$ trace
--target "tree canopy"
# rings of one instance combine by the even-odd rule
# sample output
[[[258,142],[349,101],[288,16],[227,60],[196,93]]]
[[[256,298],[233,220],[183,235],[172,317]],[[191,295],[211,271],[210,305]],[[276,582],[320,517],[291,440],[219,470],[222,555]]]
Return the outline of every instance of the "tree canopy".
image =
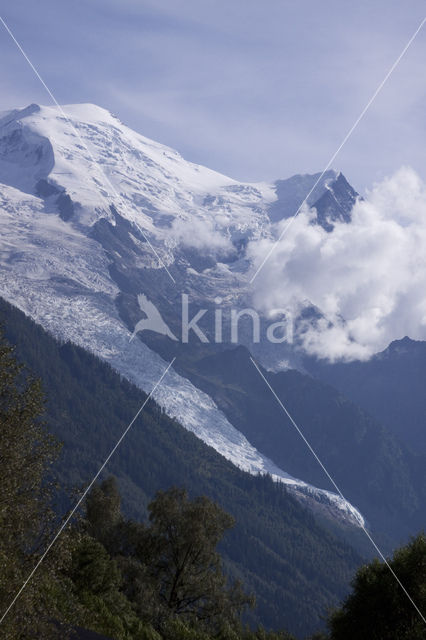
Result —
[[[59,445],[47,431],[41,419],[43,411],[43,395],[39,381],[35,380],[15,360],[12,349],[0,337],[0,435],[1,439],[0,456],[0,616],[5,612],[43,551],[52,533],[54,520],[51,504],[52,483],[48,479],[49,470],[59,451]],[[2,625],[2,637],[14,639],[17,623],[20,629],[20,638],[34,638],[37,632],[47,638],[52,628],[43,612],[45,608],[46,582],[52,572],[52,563],[50,558],[41,568],[36,579],[27,586]]]
[[[330,617],[331,640],[395,640],[426,640],[426,625],[413,602],[426,618],[426,535],[420,534],[407,545],[397,550],[389,563],[394,575],[385,563],[375,560],[359,569],[353,582],[353,590],[342,606]],[[396,580],[395,575],[409,594],[410,599]]]

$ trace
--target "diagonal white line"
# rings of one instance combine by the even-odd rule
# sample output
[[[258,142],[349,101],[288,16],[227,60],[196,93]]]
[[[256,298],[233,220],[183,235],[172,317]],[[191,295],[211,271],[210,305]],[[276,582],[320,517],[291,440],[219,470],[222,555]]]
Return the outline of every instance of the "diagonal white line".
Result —
[[[3,614],[0,619],[0,626],[7,615],[12,608],[19,597],[40,566],[55,543],[94,484],[125,437],[132,426],[139,416],[157,388],[160,384],[173,364],[176,358],[173,358],[135,415],[120,437],[95,475],[55,535],[21,587]]]
[[[86,142],[81,136],[69,117],[64,111],[32,62],[2,17],[0,15],[0,21],[34,73],[43,86],[53,102],[72,129],[74,133],[82,144],[83,144],[92,161],[97,167],[103,177],[106,184],[115,197],[120,201],[121,199],[117,191],[106,174],[101,167],[96,161]],[[171,280],[175,283],[176,281],[159,255],[149,240],[140,228],[139,229],[142,235],[162,267],[164,268]],[[101,192],[100,195],[109,208],[109,204]],[[127,205],[124,203],[125,209]]]
[[[419,33],[426,21],[426,16],[415,31],[395,61],[392,65],[379,85],[343,139],[336,151],[335,151],[317,180],[297,209],[295,213],[289,220],[283,229],[279,237],[268,252],[250,280],[251,285],[282,239],[299,214],[303,206],[309,198],[346,143],[353,133],[394,71],[413,42]]]
[[[322,469],[330,481],[340,497],[344,500],[347,501],[342,492],[309,442],[306,438],[303,433],[290,414],[287,409],[270,384],[253,358],[250,355],[250,359],[253,365],[271,392],[275,399],[286,415]],[[417,612],[424,623],[426,624],[426,619],[390,565],[388,561],[364,525],[362,523],[360,526],[387,567]]]

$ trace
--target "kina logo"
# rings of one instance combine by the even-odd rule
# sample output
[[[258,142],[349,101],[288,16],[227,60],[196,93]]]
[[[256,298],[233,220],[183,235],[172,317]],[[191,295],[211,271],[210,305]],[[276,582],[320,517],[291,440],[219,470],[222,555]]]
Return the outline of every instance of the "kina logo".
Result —
[[[137,297],[138,303],[141,310],[146,316],[146,318],[139,320],[135,326],[130,341],[132,341],[138,333],[147,330],[149,330],[168,337],[177,342],[178,338],[176,337],[163,319],[160,313],[154,304],[143,294],[139,294]]]

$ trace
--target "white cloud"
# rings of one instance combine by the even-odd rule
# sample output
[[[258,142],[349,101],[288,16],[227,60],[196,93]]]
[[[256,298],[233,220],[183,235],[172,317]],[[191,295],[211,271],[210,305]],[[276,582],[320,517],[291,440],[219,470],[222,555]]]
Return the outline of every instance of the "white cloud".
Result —
[[[234,248],[230,239],[214,227],[214,224],[208,219],[192,217],[187,219],[181,218],[176,218],[173,222],[170,235],[173,241],[184,246],[197,249],[212,254],[234,251]]]
[[[326,319],[309,327],[303,337],[304,345],[309,352],[332,359],[363,359],[384,348],[393,340],[407,335],[415,339],[426,339],[426,186],[412,169],[404,167],[372,189],[364,201],[359,201],[352,210],[352,224],[337,223],[332,233],[326,233],[320,226],[311,224],[312,212],[304,210],[289,228],[282,240],[255,280],[254,304],[265,311],[273,307],[294,307],[296,300],[308,300],[322,311]],[[272,245],[269,240],[263,240],[249,245],[250,256],[258,264]]]

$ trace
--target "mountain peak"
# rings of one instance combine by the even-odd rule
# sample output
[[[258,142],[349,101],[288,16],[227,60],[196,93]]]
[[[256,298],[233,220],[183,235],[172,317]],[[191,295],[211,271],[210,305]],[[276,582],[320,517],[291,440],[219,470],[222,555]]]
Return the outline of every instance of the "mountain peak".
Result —
[[[317,211],[317,221],[329,232],[332,228],[332,223],[337,220],[349,222],[350,218],[350,212],[358,196],[357,192],[350,185],[341,171],[330,169],[323,173],[309,174],[296,174],[287,179],[279,180],[274,183],[276,199],[269,207],[268,214],[272,222],[276,222],[294,216],[305,199],[309,207],[314,207]]]
[[[31,103],[31,104],[19,111],[19,116],[24,117],[28,115],[31,115],[35,113],[40,112],[41,108],[40,105],[39,105],[35,103]]]
[[[407,336],[404,336],[403,338],[392,341],[386,349],[376,354],[375,358],[379,359],[403,356],[405,354],[409,354],[416,353],[423,356],[424,351],[426,346],[426,342],[420,340],[414,340]]]
[[[79,103],[63,105],[59,107],[55,104],[49,105],[41,105],[33,103],[23,108],[17,108],[3,112],[0,116],[0,126],[7,124],[13,121],[19,121],[40,114],[44,119],[49,120],[65,117],[70,119],[88,123],[99,123],[116,124],[120,122],[116,116],[106,109],[93,103]]]
[[[23,108],[17,108],[0,113],[0,126],[7,124],[15,120],[19,120],[34,114],[40,112],[41,108],[39,104],[33,103]]]

